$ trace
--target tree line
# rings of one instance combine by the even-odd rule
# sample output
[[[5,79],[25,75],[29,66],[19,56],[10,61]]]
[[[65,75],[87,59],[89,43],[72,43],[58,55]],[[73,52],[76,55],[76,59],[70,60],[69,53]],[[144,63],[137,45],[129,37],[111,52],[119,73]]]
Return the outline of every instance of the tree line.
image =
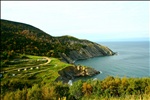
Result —
[[[109,76],[102,80],[95,80],[89,79],[85,81],[81,80],[75,81],[72,86],[69,85],[65,83],[57,82],[45,83],[29,85],[26,81],[25,83],[20,82],[16,82],[16,84],[11,85],[11,87],[7,86],[11,84],[12,83],[8,82],[1,84],[2,89],[4,90],[5,87],[5,92],[2,93],[1,96],[3,100],[49,100],[95,100],[102,100],[100,99],[108,100],[112,98],[117,98],[127,100],[130,98],[131,99],[143,99],[148,100],[150,96],[150,78],[127,78],[125,77],[121,78]],[[23,86],[25,87],[20,87]],[[13,87],[14,85],[14,89]]]

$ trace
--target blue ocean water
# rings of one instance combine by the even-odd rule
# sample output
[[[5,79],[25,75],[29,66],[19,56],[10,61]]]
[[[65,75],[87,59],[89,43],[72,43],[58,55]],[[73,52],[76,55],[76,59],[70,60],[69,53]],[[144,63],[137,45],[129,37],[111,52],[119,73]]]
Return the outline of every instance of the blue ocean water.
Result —
[[[102,42],[98,44],[104,45],[108,47],[115,52],[118,52],[118,55],[111,56],[99,57],[92,58],[85,60],[76,61],[75,64],[79,64],[89,66],[94,68],[97,70],[102,71],[102,73],[93,77],[94,78],[103,79],[108,76],[112,76],[125,77],[123,76],[130,77],[150,77],[150,61],[149,56],[150,58],[149,51],[149,43],[148,41],[146,42]]]

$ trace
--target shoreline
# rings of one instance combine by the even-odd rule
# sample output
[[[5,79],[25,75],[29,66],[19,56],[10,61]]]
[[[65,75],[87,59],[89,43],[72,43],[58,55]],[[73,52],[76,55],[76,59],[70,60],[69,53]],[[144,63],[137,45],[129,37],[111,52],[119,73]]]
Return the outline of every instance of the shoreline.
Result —
[[[64,83],[68,83],[70,79],[71,80],[73,81],[76,80],[77,78],[84,77],[91,77],[101,73],[101,71],[98,71],[93,68],[85,66],[77,65],[79,66],[74,65],[72,66],[70,66],[63,69],[59,71],[58,72],[58,73],[60,76],[56,78],[55,82],[56,81],[62,81]]]

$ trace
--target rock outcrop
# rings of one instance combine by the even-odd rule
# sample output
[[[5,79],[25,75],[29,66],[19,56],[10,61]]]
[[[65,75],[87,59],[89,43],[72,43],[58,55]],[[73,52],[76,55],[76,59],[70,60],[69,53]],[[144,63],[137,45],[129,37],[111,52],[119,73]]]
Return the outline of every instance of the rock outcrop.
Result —
[[[95,70],[95,69],[89,67],[81,66],[70,66],[68,67],[67,67],[59,71],[58,72],[59,76],[60,75],[56,80],[57,81],[61,81],[65,83],[66,83],[70,80],[73,80],[78,77],[93,76],[100,73],[100,72]]]
[[[73,63],[78,60],[92,58],[92,57],[103,56],[111,56],[115,54],[114,52],[107,47],[105,46],[99,45],[99,44],[88,41],[83,40],[83,41],[72,43],[72,45],[79,44],[83,46],[81,47],[80,48],[69,51],[69,53],[65,54],[66,53],[61,53],[60,55],[64,62],[65,61],[68,63]]]

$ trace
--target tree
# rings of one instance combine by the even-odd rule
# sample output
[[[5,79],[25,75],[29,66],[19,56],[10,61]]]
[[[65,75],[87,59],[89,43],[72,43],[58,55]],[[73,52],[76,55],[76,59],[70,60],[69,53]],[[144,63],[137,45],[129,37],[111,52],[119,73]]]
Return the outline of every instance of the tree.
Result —
[[[30,100],[42,100],[42,96],[41,93],[42,95],[41,89],[38,84],[34,84],[34,87],[33,85],[31,89],[28,89],[27,99]]]
[[[50,83],[45,84],[44,86],[42,86],[41,90],[42,88],[42,96],[43,100],[55,100],[56,95],[55,90],[55,88],[54,84]]]
[[[90,84],[85,82],[84,84],[83,82],[82,88],[82,92],[87,96],[91,94],[92,94],[93,88]]]
[[[79,99],[83,96],[82,89],[83,82],[80,80],[75,82],[74,82],[72,86],[70,88],[70,94],[74,96],[75,96],[76,99]]]
[[[57,83],[56,88],[55,86],[55,91],[57,95],[60,99],[61,100],[62,100],[63,96],[64,97],[68,98],[69,94],[69,89],[68,85],[64,85],[61,83]],[[58,98],[57,97],[57,99],[58,99]]]

